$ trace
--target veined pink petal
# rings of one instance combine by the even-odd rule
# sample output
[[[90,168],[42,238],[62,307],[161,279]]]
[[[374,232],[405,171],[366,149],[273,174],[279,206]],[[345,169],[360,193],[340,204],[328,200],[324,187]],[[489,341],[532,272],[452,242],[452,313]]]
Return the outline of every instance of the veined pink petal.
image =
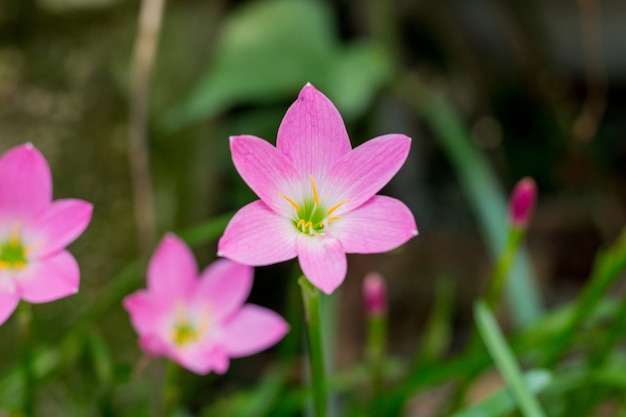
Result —
[[[286,113],[279,128],[277,138],[277,147],[293,164],[303,178],[308,178],[310,174],[316,179],[322,179],[325,174],[333,165],[338,158],[351,150],[351,144],[342,118],[337,109],[329,99],[308,83],[301,91],[297,99],[291,106]]]
[[[52,183],[50,170],[47,162],[41,153],[31,144],[26,144],[10,149],[0,159],[0,212],[4,215],[13,216],[19,219],[28,219],[47,207],[50,203],[52,198]]]
[[[44,257],[57,251],[62,249],[78,237],[85,229],[89,223],[92,215],[92,205],[85,201],[74,199],[64,199],[54,201],[47,209],[35,218],[29,228],[42,240],[28,243],[33,246],[32,252],[28,255],[38,258]]]
[[[285,320],[276,313],[268,309],[251,304],[247,304],[223,326],[223,343],[230,357],[239,357],[251,355],[271,347],[283,338],[287,332],[289,327]]]
[[[193,301],[196,305],[206,304],[210,305],[211,309],[210,315],[213,320],[218,322],[232,314],[237,309],[243,305],[249,294],[252,286],[253,278],[253,268],[227,259],[220,259],[213,263],[203,271],[199,283],[194,292]]]
[[[413,215],[406,205],[397,199],[385,196],[378,195],[373,197],[357,208],[344,215],[342,220],[333,223],[332,235],[341,241],[346,253],[376,253],[389,251],[403,244],[413,237],[418,233]]]
[[[246,265],[257,266],[267,265],[291,259],[296,256],[296,237],[298,233],[290,219],[277,214],[262,201],[257,200],[241,208],[231,219],[218,243],[218,256],[225,257]]]
[[[150,291],[156,294],[165,295],[171,298],[187,295],[195,286],[198,273],[197,265],[193,254],[189,248],[182,240],[172,233],[168,233],[162,240],[152,257],[149,264],[147,273],[148,285]]]
[[[162,298],[156,297],[147,290],[140,290],[124,298],[123,303],[124,308],[128,311],[133,328],[141,335],[150,333],[163,335],[166,318],[171,314],[171,300]]]
[[[410,149],[411,139],[405,135],[395,134],[381,136],[366,142],[341,158],[329,171],[325,181],[320,187],[320,195],[324,195],[336,200],[335,204],[347,199],[349,200],[333,213],[340,216],[365,202],[383,188],[402,166],[406,160]]]
[[[237,170],[246,183],[267,205],[280,214],[289,215],[293,210],[290,204],[280,193],[292,199],[299,199],[300,190],[296,187],[298,174],[289,160],[273,146],[266,141],[257,137],[248,135],[231,137],[230,145],[233,161]]]
[[[13,292],[5,291],[0,291],[0,325],[7,321],[12,314],[16,308],[18,304],[20,299],[18,293],[14,291]]]
[[[341,242],[337,239],[328,237],[322,238],[300,235],[297,240],[297,248],[299,263],[304,274],[310,282],[326,294],[332,293],[344,280],[347,272],[347,261],[344,249]]]
[[[23,299],[31,303],[42,303],[51,301],[71,295],[78,292],[80,276],[78,264],[73,256],[68,251],[61,251],[54,255],[45,259],[30,262],[29,265],[16,276],[17,285]]]

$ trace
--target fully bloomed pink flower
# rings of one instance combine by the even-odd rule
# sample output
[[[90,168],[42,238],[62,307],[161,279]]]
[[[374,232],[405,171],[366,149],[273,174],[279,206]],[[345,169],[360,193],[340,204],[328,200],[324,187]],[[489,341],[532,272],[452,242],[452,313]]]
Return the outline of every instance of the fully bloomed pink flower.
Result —
[[[0,324],[4,323],[12,313],[21,299],[34,303],[47,302],[73,294],[78,291],[80,274],[77,262],[64,248],[81,234],[89,223],[92,213],[92,205],[85,201],[74,199],[64,199],[52,201],[52,181],[49,167],[43,155],[31,144],[25,144],[11,149],[0,157]]]
[[[373,253],[389,251],[404,243],[418,233],[413,215],[401,201],[385,196],[375,195],[397,172],[406,160],[410,147],[411,138],[398,134],[389,134],[375,138],[353,149],[340,114],[330,100],[308,83],[284,117],[278,131],[276,147],[257,137],[248,135],[231,137],[230,146],[235,167],[246,183],[260,198],[239,210],[231,220],[218,244],[218,254],[245,264],[258,266],[271,264],[298,257],[302,271],[313,284],[326,293],[332,293],[344,280],[347,270],[346,253]]]
[[[140,347],[149,354],[168,357],[191,371],[202,374],[212,371],[223,373],[228,369],[229,359],[254,354],[275,344],[287,333],[288,325],[279,315],[270,310],[251,304],[244,304],[252,286],[253,268],[226,259],[218,260],[204,270],[198,280],[198,268],[192,253],[182,240],[169,233],[161,242],[150,262],[147,275],[148,289],[135,292],[124,299],[124,306],[130,315],[133,326],[140,336]]]

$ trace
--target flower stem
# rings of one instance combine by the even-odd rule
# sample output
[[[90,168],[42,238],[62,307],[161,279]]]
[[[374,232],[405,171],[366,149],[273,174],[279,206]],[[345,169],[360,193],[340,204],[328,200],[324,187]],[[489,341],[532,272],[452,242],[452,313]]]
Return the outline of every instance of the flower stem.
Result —
[[[514,261],[518,250],[525,234],[525,229],[513,227],[509,231],[505,249],[498,258],[491,278],[489,282],[485,297],[485,301],[487,306],[496,313],[500,302],[507,277]]]
[[[23,396],[22,411],[24,417],[34,417],[35,391],[35,380],[33,372],[32,359],[31,332],[32,313],[30,304],[23,302],[18,306],[17,313],[17,322],[19,338],[21,361],[23,381]]]
[[[381,391],[383,384],[382,371],[382,367],[386,349],[387,319],[385,314],[376,314],[368,317],[367,326],[367,357],[371,371],[372,385],[372,397],[375,401],[378,397]],[[377,415],[379,410],[375,410]]]
[[[327,417],[328,395],[324,362],[322,339],[321,318],[321,294],[319,290],[310,283],[303,275],[299,280],[304,307],[308,346],[310,367],[313,393],[314,413],[315,417]]]
[[[180,393],[178,379],[180,368],[177,364],[172,361],[168,361],[166,367],[163,384],[163,391],[162,395],[163,407],[163,417],[167,417],[173,414],[180,400]]]

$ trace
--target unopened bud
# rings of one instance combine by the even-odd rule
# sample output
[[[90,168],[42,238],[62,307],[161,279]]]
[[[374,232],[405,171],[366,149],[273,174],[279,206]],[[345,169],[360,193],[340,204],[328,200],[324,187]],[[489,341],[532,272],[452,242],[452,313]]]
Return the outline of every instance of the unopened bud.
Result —
[[[386,313],[387,309],[387,294],[385,281],[380,274],[372,272],[365,276],[363,286],[363,290],[365,305],[365,309],[368,315],[372,316],[375,315],[382,315]]]
[[[517,183],[511,195],[510,204],[510,220],[513,226],[520,229],[525,229],[532,215],[537,195],[537,187],[535,181],[529,177],[525,177]]]

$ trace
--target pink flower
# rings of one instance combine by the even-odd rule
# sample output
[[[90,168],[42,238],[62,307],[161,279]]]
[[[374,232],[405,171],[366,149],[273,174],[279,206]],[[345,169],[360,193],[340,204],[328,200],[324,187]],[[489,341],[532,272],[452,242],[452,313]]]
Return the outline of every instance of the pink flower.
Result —
[[[52,200],[52,181],[49,167],[43,155],[30,143],[10,149],[0,157],[0,324],[4,323],[12,313],[21,299],[33,303],[44,303],[74,294],[78,291],[80,277],[78,264],[73,256],[63,249],[84,231],[92,217],[92,205],[85,201],[73,199]]]
[[[211,371],[224,374],[229,366],[229,359],[254,354],[275,344],[287,333],[288,325],[280,316],[270,310],[251,304],[243,304],[252,287],[253,273],[252,268],[225,259],[216,261],[204,270],[198,279],[197,265],[191,251],[181,239],[169,233],[161,242],[151,259],[148,268],[148,289],[135,292],[124,299],[124,306],[131,316],[132,325],[139,334],[141,347],[148,354],[166,356],[186,368],[199,374],[205,374]]]
[[[535,181],[529,177],[525,177],[516,184],[510,198],[510,220],[512,225],[517,228],[525,229],[532,215],[537,195],[537,187]]]
[[[397,172],[406,160],[410,147],[410,137],[398,134],[391,134],[378,137],[352,150],[342,118],[333,103],[308,83],[301,91],[297,100],[288,110],[278,130],[276,147],[257,137],[246,135],[232,137],[230,143],[234,165],[246,183],[260,198],[239,210],[231,220],[218,244],[218,255],[249,265],[267,265],[298,257],[302,271],[313,284],[326,293],[332,293],[344,280],[347,270],[346,253],[373,253],[389,251],[404,243],[417,234],[417,228],[412,213],[401,201],[385,196],[375,195]]]
[[[367,274],[363,283],[363,293],[366,313],[371,316],[378,316],[386,314],[387,310],[387,292],[385,280],[379,273],[372,272]]]

